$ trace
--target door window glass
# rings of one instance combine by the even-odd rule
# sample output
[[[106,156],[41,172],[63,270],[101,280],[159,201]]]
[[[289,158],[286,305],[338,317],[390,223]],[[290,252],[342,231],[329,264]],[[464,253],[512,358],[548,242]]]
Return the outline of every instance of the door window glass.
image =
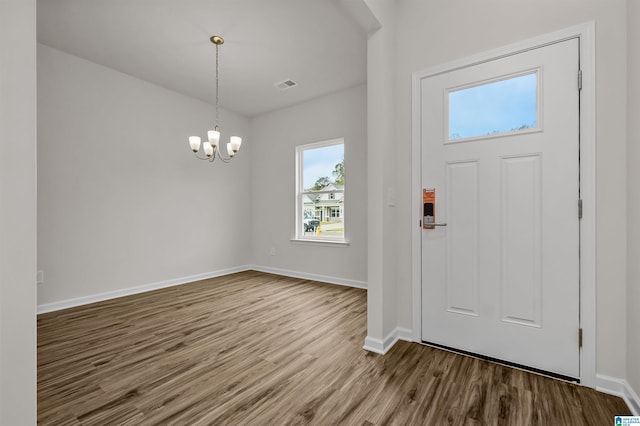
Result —
[[[447,133],[449,141],[479,137],[489,137],[504,134],[534,130],[538,130],[538,70],[526,74],[463,88],[450,89],[447,96],[448,104],[448,126]]]

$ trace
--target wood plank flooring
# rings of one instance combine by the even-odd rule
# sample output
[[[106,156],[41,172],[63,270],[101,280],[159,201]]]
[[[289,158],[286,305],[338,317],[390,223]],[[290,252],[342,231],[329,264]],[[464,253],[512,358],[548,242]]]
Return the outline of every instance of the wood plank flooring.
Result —
[[[366,291],[250,271],[38,316],[38,423],[44,425],[219,425],[348,424],[365,425],[610,425],[615,414],[631,414],[622,400],[583,387],[413,343],[398,342],[385,357],[362,350],[366,329]]]

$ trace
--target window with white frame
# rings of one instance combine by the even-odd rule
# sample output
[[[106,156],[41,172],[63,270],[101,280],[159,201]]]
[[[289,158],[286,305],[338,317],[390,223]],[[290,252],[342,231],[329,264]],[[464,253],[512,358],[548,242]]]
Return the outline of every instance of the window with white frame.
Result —
[[[296,239],[339,241],[345,241],[344,222],[345,176],[344,157],[344,139],[337,139],[302,145],[296,148]]]

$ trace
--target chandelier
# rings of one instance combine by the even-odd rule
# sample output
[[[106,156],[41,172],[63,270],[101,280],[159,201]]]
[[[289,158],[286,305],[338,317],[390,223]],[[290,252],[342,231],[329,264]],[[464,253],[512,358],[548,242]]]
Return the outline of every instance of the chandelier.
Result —
[[[224,43],[224,39],[219,36],[213,36],[209,39],[216,47],[216,97],[215,101],[216,117],[214,130],[207,131],[207,141],[201,144],[201,140],[200,136],[189,136],[189,144],[194,154],[198,159],[205,160],[212,162],[217,158],[226,163],[230,161],[239,150],[242,140],[239,136],[231,136],[229,142],[226,146],[227,157],[223,156],[219,147],[220,135],[220,128],[218,124],[219,118],[219,46]],[[205,157],[198,155],[201,145],[204,153]]]

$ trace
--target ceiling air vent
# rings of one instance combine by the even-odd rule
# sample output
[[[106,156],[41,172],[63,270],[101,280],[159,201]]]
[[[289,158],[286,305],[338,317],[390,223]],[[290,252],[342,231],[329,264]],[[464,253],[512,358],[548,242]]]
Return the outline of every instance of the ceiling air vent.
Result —
[[[297,83],[290,79],[288,79],[281,82],[279,82],[274,84],[275,87],[281,90],[286,90],[293,87],[297,85]]]

